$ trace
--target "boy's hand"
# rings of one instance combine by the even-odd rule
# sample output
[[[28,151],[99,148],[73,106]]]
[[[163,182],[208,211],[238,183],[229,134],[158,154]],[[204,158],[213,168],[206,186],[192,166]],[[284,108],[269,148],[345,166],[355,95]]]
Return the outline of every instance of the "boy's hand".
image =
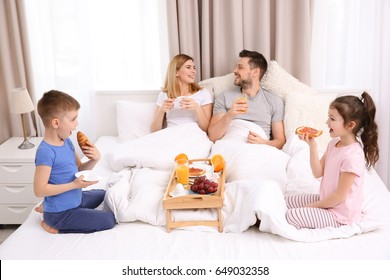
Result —
[[[85,181],[83,180],[84,176],[85,175],[82,175],[80,176],[74,180],[74,182],[77,188],[85,188],[91,185],[98,183],[98,181]]]
[[[84,154],[84,155],[88,157],[88,159],[97,161],[100,160],[101,156],[100,152],[99,151],[96,146],[92,143],[88,141],[87,140],[87,145],[82,147],[82,151]]]

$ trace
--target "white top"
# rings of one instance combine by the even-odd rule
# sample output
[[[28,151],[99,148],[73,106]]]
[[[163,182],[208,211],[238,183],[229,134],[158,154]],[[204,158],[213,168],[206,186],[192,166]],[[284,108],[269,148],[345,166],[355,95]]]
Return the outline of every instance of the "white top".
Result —
[[[167,120],[167,126],[173,126],[190,123],[190,122],[194,122],[198,123],[194,111],[187,110],[180,108],[179,103],[179,99],[183,97],[179,97],[174,100],[174,108],[168,112],[167,112],[166,116]],[[203,106],[213,103],[212,97],[209,91],[205,87],[197,92],[189,96],[185,96],[185,98],[191,98],[199,104]],[[166,92],[160,92],[156,104],[157,106],[161,107],[163,103],[168,97]]]

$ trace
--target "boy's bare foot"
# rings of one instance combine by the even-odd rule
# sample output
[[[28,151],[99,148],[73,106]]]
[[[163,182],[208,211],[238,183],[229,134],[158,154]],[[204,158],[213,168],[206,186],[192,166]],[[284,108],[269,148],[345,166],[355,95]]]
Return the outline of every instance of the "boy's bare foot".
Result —
[[[40,212],[38,213],[43,213],[43,207],[42,203],[40,204],[36,207],[35,206],[35,211]]]
[[[59,232],[58,230],[52,227],[51,227],[45,223],[44,219],[41,223],[42,228],[48,232],[52,234],[58,234]]]

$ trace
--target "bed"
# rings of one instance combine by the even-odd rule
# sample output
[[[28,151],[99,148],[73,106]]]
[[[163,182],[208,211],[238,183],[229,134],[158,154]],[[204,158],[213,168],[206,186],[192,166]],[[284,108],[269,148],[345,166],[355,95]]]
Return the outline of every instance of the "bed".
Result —
[[[233,122],[224,139],[213,143],[208,140],[207,136],[191,124],[178,128],[167,129],[153,134],[148,129],[158,91],[122,94],[101,93],[96,95],[96,144],[103,155],[95,170],[103,179],[93,188],[103,188],[107,190],[105,202],[100,207],[114,211],[118,224],[111,230],[89,234],[70,234],[52,235],[45,232],[40,226],[42,215],[32,210],[28,218],[0,247],[0,259],[42,260],[46,259],[69,260],[81,259],[174,260],[245,260],[266,259],[270,260],[345,259],[390,260],[390,193],[374,169],[365,173],[365,193],[364,214],[361,222],[336,229],[330,228],[312,230],[306,229],[298,230],[286,223],[284,216],[285,207],[283,197],[287,193],[314,192],[318,190],[319,181],[311,176],[308,160],[308,147],[294,136],[294,129],[299,125],[307,125],[326,130],[325,123],[328,103],[340,92],[319,93],[297,80],[281,68],[275,61],[271,61],[269,69],[263,80],[263,86],[277,93],[284,99],[286,108],[285,123],[287,142],[282,150],[265,147],[256,149],[251,145],[243,143],[247,130],[256,128],[243,121]],[[221,234],[217,228],[203,226],[185,227],[167,232],[165,225],[165,212],[161,202],[172,170],[172,162],[175,154],[186,152],[190,158],[207,158],[216,153],[224,155],[226,162],[225,202],[222,210],[224,230]],[[215,95],[231,86],[232,74],[206,80],[200,83]],[[215,212],[208,210],[189,210],[176,210],[173,216],[175,220],[196,218],[215,219]],[[320,152],[323,152],[328,139],[325,132],[323,137],[319,139]],[[261,225],[255,225],[258,218]]]

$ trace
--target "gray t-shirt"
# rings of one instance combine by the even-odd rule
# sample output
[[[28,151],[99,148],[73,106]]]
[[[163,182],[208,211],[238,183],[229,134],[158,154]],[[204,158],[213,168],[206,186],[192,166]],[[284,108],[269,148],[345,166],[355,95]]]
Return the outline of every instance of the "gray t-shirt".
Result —
[[[257,94],[254,97],[248,98],[248,110],[246,114],[237,115],[236,118],[253,122],[260,126],[268,136],[272,139],[271,130],[271,123],[283,121],[284,115],[284,104],[282,99],[277,95],[261,88]],[[216,97],[213,109],[213,114],[225,113],[229,110],[236,99],[241,93],[241,89],[237,87],[233,90],[223,92]]]

